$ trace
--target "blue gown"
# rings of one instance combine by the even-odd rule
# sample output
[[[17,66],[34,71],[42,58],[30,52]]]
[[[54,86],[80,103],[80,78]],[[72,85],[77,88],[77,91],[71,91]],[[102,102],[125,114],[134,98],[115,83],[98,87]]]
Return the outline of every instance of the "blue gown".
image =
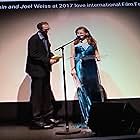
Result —
[[[84,121],[85,122],[87,123],[88,121],[90,109],[94,101],[100,101],[100,98],[99,98],[95,95],[99,94],[99,79],[98,70],[95,58],[94,58],[96,47],[93,46],[88,44],[89,43],[77,43],[79,44],[75,45],[75,67],[77,76],[80,82],[80,85],[77,89],[77,94],[80,106],[81,111]]]

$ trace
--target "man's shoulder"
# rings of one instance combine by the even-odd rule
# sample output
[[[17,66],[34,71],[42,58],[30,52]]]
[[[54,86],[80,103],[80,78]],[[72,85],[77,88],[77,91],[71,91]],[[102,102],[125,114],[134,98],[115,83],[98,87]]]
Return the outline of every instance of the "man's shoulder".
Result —
[[[29,39],[30,40],[38,39],[39,38],[37,33],[33,34]]]

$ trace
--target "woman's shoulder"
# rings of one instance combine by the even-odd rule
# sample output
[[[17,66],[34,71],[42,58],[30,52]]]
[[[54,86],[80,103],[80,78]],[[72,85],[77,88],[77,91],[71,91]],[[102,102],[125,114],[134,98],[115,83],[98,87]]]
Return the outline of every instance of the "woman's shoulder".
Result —
[[[82,46],[82,43],[80,42],[76,44],[74,44],[74,47],[78,47]]]

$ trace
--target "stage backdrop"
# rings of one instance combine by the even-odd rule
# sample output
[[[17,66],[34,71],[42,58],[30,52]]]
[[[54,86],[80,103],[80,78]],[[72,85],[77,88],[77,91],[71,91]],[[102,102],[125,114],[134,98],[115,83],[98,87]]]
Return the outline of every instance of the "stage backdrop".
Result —
[[[31,80],[29,76],[25,73],[25,69],[27,50],[27,41],[31,35],[32,35],[37,31],[36,26],[38,22],[43,21],[48,21],[50,25],[51,29],[49,33],[50,40],[52,45],[51,49],[53,53],[61,55],[61,51],[53,51],[57,48],[67,43],[76,37],[74,32],[77,27],[82,26],[86,26],[90,31],[93,36],[97,41],[97,43],[101,56],[101,61],[97,62],[100,74],[102,84],[106,91],[108,99],[115,98],[135,98],[140,97],[140,74],[139,76],[140,68],[140,29],[139,27],[140,23],[139,19],[140,11],[139,9],[129,8],[94,8],[86,9],[80,8],[78,9],[57,9],[23,10],[17,10],[1,11],[0,14],[0,102],[8,102],[29,101],[30,95],[30,88]],[[52,89],[56,100],[64,100],[63,76],[62,69],[62,59],[61,61],[53,66],[53,72],[51,73],[51,77]],[[72,79],[70,72],[70,44],[65,47],[65,60],[66,78],[66,82],[67,96],[68,100],[72,100],[77,99],[76,94],[76,88]]]

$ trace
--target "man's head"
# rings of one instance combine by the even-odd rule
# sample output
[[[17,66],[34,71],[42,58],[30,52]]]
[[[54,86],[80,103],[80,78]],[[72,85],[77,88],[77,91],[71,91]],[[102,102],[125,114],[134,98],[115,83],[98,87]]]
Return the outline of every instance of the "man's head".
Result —
[[[50,28],[48,22],[41,22],[37,24],[37,27],[40,32],[45,36],[46,36]]]

